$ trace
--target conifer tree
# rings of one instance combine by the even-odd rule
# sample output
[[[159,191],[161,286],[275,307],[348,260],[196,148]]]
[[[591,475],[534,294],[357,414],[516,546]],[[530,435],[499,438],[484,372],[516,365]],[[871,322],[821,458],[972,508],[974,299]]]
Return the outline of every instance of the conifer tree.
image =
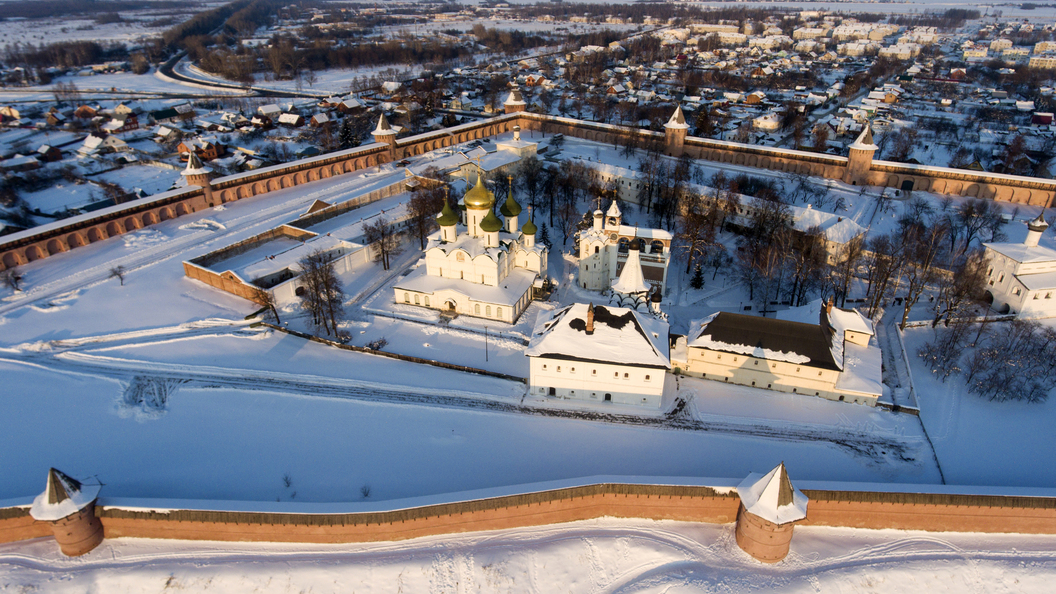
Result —
[[[690,284],[693,289],[702,289],[704,285],[704,280],[702,267],[700,263],[697,263],[694,269],[693,277],[692,278]]]

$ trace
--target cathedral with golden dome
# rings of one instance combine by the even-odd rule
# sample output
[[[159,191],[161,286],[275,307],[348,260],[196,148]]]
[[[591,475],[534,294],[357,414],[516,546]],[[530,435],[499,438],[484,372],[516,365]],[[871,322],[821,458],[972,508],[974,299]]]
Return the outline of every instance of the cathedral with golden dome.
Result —
[[[537,228],[530,219],[521,224],[522,210],[511,189],[506,200],[498,209],[501,220],[495,211],[496,198],[478,173],[476,183],[463,197],[457,210],[446,204],[437,219],[440,229],[431,235],[425,250],[425,264],[416,268],[394,286],[395,302],[440,310],[445,312],[514,323],[530,303],[536,290],[541,288],[546,277],[548,246],[535,243]]]

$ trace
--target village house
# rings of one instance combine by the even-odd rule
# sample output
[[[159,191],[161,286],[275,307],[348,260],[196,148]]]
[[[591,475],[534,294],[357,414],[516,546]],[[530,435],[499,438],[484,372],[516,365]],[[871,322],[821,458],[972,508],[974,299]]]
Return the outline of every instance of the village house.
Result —
[[[197,138],[183,140],[177,147],[177,152],[181,153],[181,160],[186,158],[189,153],[194,152],[201,160],[213,160],[226,154],[226,147],[213,139],[199,137]]]

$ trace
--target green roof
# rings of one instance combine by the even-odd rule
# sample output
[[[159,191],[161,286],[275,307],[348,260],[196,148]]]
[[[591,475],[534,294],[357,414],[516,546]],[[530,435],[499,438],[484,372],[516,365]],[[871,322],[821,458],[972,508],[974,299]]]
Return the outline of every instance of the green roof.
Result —
[[[488,214],[485,217],[480,224],[480,230],[487,232],[496,232],[501,230],[503,225],[494,212],[489,210]]]
[[[522,232],[526,235],[530,235],[534,236],[537,232],[537,228],[532,220],[528,220],[522,227]]]
[[[506,201],[500,206],[500,213],[505,217],[517,216],[522,211],[521,207],[514,198],[512,192],[508,196]]]
[[[459,218],[452,209],[446,199],[444,202],[444,206],[437,221],[440,226],[452,226],[457,224]]]

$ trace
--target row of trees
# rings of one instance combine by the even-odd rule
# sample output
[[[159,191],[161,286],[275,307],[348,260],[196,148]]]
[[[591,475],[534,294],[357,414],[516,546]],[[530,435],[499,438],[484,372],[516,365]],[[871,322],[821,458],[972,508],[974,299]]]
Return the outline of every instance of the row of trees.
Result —
[[[927,343],[918,350],[918,354],[930,368],[945,383],[951,376],[962,375],[969,392],[994,401],[1023,400],[1029,402],[1044,402],[1056,378],[1056,329],[1045,327],[1033,320],[1016,319],[1005,323],[976,324],[959,321],[939,330],[934,341]]]

